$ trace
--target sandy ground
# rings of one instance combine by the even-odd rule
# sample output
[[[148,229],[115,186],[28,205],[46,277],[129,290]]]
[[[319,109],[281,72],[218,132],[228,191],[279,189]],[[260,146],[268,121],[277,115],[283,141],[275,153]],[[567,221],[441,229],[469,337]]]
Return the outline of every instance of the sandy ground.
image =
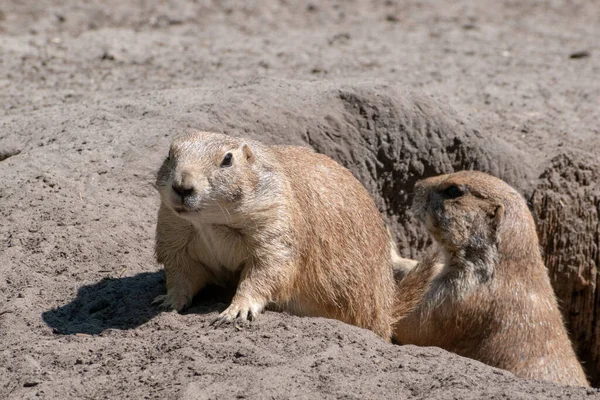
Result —
[[[370,332],[334,321],[298,317],[268,312],[245,330],[209,328],[208,321],[227,306],[228,294],[213,290],[203,294],[186,314],[162,313],[150,305],[151,299],[164,291],[164,276],[153,258],[153,239],[158,198],[150,184],[173,135],[192,129],[212,129],[274,143],[303,144],[330,155],[352,170],[375,196],[381,211],[393,227],[403,254],[417,258],[429,243],[407,212],[413,183],[421,177],[462,168],[476,168],[497,174],[529,196],[564,154],[600,166],[600,48],[600,4],[590,1],[517,2],[501,1],[395,2],[391,1],[307,2],[275,1],[238,2],[184,1],[36,1],[5,0],[0,5],[0,392],[2,398],[550,398],[600,397],[595,389],[570,388],[518,379],[509,374],[434,348],[401,347],[383,342]]]

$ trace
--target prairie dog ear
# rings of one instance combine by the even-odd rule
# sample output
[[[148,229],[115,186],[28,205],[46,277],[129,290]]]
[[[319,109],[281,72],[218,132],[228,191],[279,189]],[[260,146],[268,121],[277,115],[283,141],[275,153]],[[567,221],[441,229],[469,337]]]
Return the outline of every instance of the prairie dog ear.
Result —
[[[491,224],[493,228],[492,228],[494,232],[493,235],[499,245],[502,236],[501,232],[503,226],[502,223],[505,217],[505,209],[504,205],[500,204],[496,204],[494,207],[493,215],[491,215],[492,220]]]
[[[505,212],[505,208],[502,204],[498,204],[495,209],[494,214],[494,219],[497,227],[500,225],[504,218]]]
[[[254,154],[252,150],[248,144],[243,144],[242,149],[243,153],[245,156],[247,161],[251,163],[254,162],[255,158]]]

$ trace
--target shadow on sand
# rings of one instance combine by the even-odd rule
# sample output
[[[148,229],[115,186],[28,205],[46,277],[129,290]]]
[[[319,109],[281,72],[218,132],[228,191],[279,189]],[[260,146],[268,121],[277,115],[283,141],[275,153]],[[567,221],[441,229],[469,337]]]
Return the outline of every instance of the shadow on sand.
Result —
[[[42,314],[42,318],[48,326],[52,327],[57,334],[99,334],[108,329],[120,329],[125,330],[135,328],[149,321],[162,311],[159,307],[152,305],[152,300],[157,296],[165,293],[165,280],[164,271],[159,272],[143,273],[130,277],[120,278],[106,278],[94,284],[84,286],[79,289],[76,298],[64,305],[47,311]],[[233,295],[232,290],[214,286],[209,286],[194,298],[193,305],[185,313],[193,313],[204,314],[224,310],[229,303]]]

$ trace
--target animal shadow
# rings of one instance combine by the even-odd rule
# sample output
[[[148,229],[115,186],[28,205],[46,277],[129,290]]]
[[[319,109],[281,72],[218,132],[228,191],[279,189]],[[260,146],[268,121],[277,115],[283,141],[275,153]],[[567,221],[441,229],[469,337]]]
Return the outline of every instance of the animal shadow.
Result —
[[[147,322],[163,311],[157,306],[152,304],[153,299],[157,296],[165,293],[165,279],[164,271],[141,273],[131,277],[119,278],[105,278],[96,283],[79,288],[76,298],[62,306],[45,311],[42,315],[43,320],[58,334],[99,334],[108,329],[118,329],[125,330],[135,328]],[[195,297],[192,306],[185,313],[207,314],[225,309],[232,296],[230,289],[209,286],[203,290]]]

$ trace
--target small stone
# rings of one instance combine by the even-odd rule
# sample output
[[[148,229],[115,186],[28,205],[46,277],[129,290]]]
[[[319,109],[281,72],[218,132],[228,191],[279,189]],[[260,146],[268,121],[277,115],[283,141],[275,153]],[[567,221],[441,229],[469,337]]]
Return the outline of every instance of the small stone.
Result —
[[[569,56],[570,59],[577,59],[586,58],[590,56],[592,54],[588,51],[584,50],[583,51],[579,51],[571,53]]]

